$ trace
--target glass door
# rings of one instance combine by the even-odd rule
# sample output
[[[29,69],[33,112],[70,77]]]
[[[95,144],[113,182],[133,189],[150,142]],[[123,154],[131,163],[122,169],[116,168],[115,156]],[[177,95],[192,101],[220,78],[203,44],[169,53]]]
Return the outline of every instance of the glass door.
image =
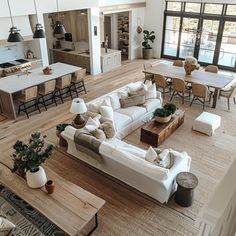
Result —
[[[197,53],[196,57],[197,57],[199,62],[210,64],[213,64],[214,59],[216,51],[215,52],[218,34],[219,26],[219,20],[205,19],[203,19],[201,30],[198,37],[199,41],[198,41],[196,46],[197,48]]]
[[[236,70],[236,21],[226,21],[224,25],[223,35],[222,38],[219,55],[218,64],[224,67],[227,67]]]
[[[197,18],[183,17],[182,25],[181,29],[181,33],[179,57],[181,58],[185,58],[188,56],[195,56],[196,44],[198,36],[199,30],[198,31],[199,25],[199,19]]]

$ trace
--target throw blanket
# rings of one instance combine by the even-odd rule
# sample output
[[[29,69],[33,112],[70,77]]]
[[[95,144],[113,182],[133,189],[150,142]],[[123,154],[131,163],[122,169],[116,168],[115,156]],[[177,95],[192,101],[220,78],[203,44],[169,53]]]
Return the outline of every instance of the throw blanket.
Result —
[[[84,130],[77,130],[75,133],[74,137],[74,141],[78,150],[80,150],[80,148],[78,147],[82,146],[90,150],[91,150],[97,154],[99,154],[99,148],[101,144],[101,141],[97,139],[88,132]]]

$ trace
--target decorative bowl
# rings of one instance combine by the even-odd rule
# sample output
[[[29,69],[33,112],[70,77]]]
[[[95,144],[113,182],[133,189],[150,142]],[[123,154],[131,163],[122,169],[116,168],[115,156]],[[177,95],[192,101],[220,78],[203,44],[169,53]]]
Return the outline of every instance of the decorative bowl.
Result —
[[[154,117],[156,122],[161,123],[168,123],[171,119],[172,115],[168,115],[170,116],[164,117],[156,116]]]

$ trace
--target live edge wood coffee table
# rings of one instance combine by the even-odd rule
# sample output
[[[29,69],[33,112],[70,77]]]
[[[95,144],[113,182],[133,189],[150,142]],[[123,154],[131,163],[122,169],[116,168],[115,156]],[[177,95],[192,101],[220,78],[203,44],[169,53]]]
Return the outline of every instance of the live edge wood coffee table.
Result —
[[[141,129],[141,141],[149,144],[152,146],[157,147],[175,131],[178,127],[182,125],[184,121],[185,111],[180,109],[176,111],[176,112],[169,122],[164,124],[159,123],[154,120],[154,119],[145,124]]]
[[[91,235],[98,225],[98,219],[97,215],[99,210],[104,206],[105,201],[80,187],[64,179],[48,168],[44,166],[48,179],[52,179],[55,183],[55,191],[50,196],[44,188],[38,189],[32,189],[28,187],[25,180],[21,177],[10,172],[7,168],[0,166],[0,180],[2,184],[9,188],[13,192],[41,213],[70,236],[77,235],[81,236],[84,235]]]

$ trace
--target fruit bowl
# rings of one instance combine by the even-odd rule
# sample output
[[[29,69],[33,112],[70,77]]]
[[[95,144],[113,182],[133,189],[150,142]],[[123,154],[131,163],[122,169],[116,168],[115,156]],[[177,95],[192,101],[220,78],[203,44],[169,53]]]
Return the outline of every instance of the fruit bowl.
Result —
[[[51,67],[47,67],[43,69],[43,73],[46,75],[49,75],[53,73],[53,69]]]

